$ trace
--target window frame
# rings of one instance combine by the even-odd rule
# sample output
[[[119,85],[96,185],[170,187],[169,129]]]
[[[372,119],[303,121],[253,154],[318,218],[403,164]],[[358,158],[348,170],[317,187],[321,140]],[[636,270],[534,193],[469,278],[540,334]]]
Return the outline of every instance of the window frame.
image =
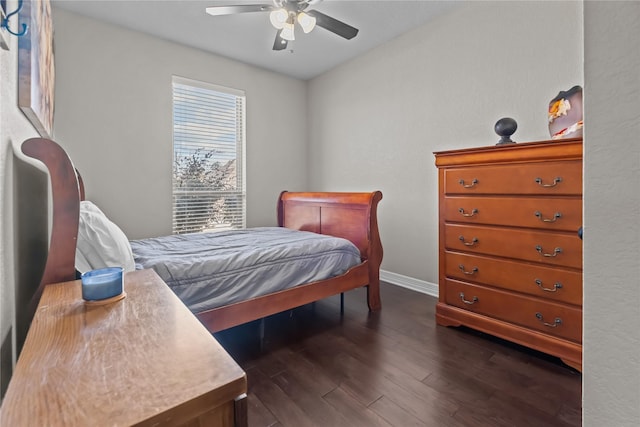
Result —
[[[220,231],[232,229],[242,229],[246,228],[247,207],[246,188],[246,96],[245,91],[198,80],[172,75],[171,86],[172,118],[171,116],[172,142],[172,159],[171,172],[172,178],[171,195],[172,229],[172,234],[179,234],[193,232]],[[187,231],[179,232],[177,225],[176,214],[176,175],[175,170],[177,158],[176,147],[176,84],[219,93],[236,97],[236,116],[240,116],[240,123],[236,127],[236,145],[235,154],[237,179],[241,180],[237,189],[230,192],[239,195],[242,203],[241,210],[241,214],[237,218],[241,222],[240,226],[230,227],[222,227],[214,229],[203,229],[199,231]],[[210,193],[229,193],[229,191],[221,191],[211,190]],[[238,107],[238,100],[240,100],[240,106]],[[206,148],[206,143],[202,145]],[[239,140],[238,133],[240,134]]]

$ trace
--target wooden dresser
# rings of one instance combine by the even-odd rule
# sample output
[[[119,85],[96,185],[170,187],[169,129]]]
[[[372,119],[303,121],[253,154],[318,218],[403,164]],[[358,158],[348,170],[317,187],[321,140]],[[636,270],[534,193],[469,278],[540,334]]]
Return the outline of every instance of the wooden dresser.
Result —
[[[439,174],[439,299],[436,309],[437,324],[448,326],[467,326],[561,358],[568,365],[581,370],[582,354],[582,241],[577,233],[582,224],[582,139],[568,139],[475,148],[434,153]]]
[[[49,285],[45,288],[0,410],[0,425],[5,426],[226,426],[247,424],[246,390],[247,386],[245,373],[152,269],[126,273],[124,286],[127,296],[120,301],[100,306],[89,306],[82,301],[80,281]]]

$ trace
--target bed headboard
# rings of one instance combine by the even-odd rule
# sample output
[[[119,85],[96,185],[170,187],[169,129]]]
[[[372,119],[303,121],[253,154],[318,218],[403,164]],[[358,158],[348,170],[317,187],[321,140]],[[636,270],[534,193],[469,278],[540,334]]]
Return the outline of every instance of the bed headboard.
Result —
[[[75,256],[79,217],[80,188],[73,164],[64,149],[53,141],[43,138],[32,138],[23,142],[21,149],[25,155],[43,162],[48,169],[51,181],[52,203],[52,219],[49,251],[42,279],[41,286],[46,284],[67,281],[75,279]]]

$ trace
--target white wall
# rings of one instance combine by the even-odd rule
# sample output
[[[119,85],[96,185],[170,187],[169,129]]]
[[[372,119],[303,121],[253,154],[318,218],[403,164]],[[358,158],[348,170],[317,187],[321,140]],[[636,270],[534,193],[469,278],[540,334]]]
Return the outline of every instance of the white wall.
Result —
[[[380,205],[380,230],[385,253],[382,268],[387,271],[437,284],[438,221],[437,216],[437,172],[432,151],[496,144],[499,138],[492,129],[499,118],[507,116],[517,119],[518,129],[512,139],[523,142],[548,139],[547,104],[558,92],[583,83],[582,64],[582,4],[578,2],[470,2],[439,18],[311,81],[309,87],[309,162],[311,188],[319,190],[383,190],[383,199]]]
[[[640,418],[640,284],[640,107],[640,2],[599,2],[587,1],[584,8],[585,90],[585,142],[584,219],[585,229],[584,252],[584,331],[583,420],[586,427],[613,426],[619,427],[637,426]]]
[[[56,87],[55,138],[68,152],[85,180],[87,198],[96,202],[114,222],[120,225],[130,239],[171,234],[172,113],[171,92],[171,76],[176,75],[245,90],[247,99],[247,184],[248,226],[276,225],[276,198],[282,190],[303,190],[307,188],[306,157],[306,86],[304,82],[118,27],[106,24],[54,7],[55,42],[57,71]],[[284,95],[289,102],[285,110],[273,107]]]

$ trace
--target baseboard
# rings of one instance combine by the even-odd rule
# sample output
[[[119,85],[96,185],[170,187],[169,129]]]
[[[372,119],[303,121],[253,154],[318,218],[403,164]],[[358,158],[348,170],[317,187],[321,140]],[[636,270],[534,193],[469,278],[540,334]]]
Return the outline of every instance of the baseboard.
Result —
[[[382,270],[380,272],[380,279],[385,282],[406,288],[435,297],[438,297],[438,285],[436,284],[395,273]]]

